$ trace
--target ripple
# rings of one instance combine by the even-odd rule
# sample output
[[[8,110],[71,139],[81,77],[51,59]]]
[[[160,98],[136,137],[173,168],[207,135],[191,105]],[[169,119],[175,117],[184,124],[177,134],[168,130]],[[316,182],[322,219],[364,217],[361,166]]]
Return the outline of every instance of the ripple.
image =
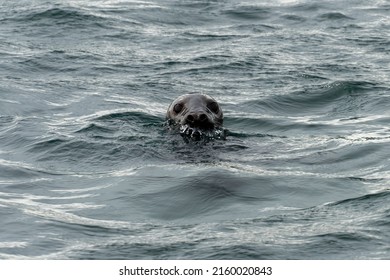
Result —
[[[310,0],[290,1],[264,1],[260,4],[233,0],[219,1],[166,0],[144,1],[73,1],[65,3],[26,1],[2,1],[0,5],[0,74],[3,78],[0,88],[0,226],[1,230],[0,258],[57,259],[151,259],[274,259],[283,258],[322,259],[389,258],[389,141],[388,13],[388,6],[372,1],[335,1],[318,3]],[[166,108],[175,96],[191,92],[202,92],[217,97],[224,109],[224,127],[229,130],[226,140],[200,141],[185,141],[178,132],[168,130],[163,125]]]
[[[0,248],[23,248],[27,247],[28,242],[0,242]]]
[[[346,102],[349,102],[345,104],[355,107],[357,107],[359,103],[355,104],[354,100],[359,100],[360,95],[362,95],[376,87],[376,85],[368,82],[361,82],[348,81],[344,82],[335,82],[320,89],[311,90],[307,90],[299,92],[294,92],[290,94],[279,95],[275,95],[264,100],[249,101],[242,104],[245,106],[250,107],[254,106],[261,109],[266,112],[273,112],[284,115],[295,115],[312,113],[313,114],[317,114],[322,111],[329,112],[335,111],[339,107]]]
[[[322,20],[332,20],[330,21],[337,20],[351,20],[354,18],[349,17],[342,13],[338,12],[328,12],[330,13],[325,13],[320,15],[318,18]]]
[[[92,27],[90,26],[102,27],[104,22],[106,21],[106,18],[92,13],[86,9],[74,8],[67,6],[53,5],[48,8],[44,6],[39,7],[35,7],[31,9],[24,9],[20,8],[17,13],[5,19],[11,21],[9,20],[16,21],[22,23],[28,23],[34,25],[45,26],[60,25],[64,25],[76,27]]]
[[[140,111],[134,111],[132,112],[115,112],[102,115],[95,118],[96,121],[108,122],[117,121],[132,121],[144,124],[149,125],[161,124],[162,120],[162,119],[156,116]]]
[[[223,11],[224,14],[234,19],[241,20],[262,20],[266,19],[270,17],[270,11],[272,11],[268,8],[256,6],[236,6],[232,9],[230,9]]]
[[[73,214],[66,211],[70,209],[74,210],[81,209],[93,209],[100,208],[103,206],[82,204],[54,205],[33,201],[37,199],[53,199],[52,197],[48,198],[38,197],[29,197],[23,196],[20,198],[12,198],[13,194],[6,194],[7,199],[0,198],[0,203],[5,206],[17,208],[26,214],[45,219],[46,220],[51,220],[68,224],[75,224],[88,227],[97,227],[111,229],[122,229],[131,228],[130,224],[126,222],[107,220],[102,220],[83,217],[79,215]],[[62,197],[61,199],[70,199]],[[76,196],[80,198],[84,196]],[[61,210],[63,207],[65,210]]]

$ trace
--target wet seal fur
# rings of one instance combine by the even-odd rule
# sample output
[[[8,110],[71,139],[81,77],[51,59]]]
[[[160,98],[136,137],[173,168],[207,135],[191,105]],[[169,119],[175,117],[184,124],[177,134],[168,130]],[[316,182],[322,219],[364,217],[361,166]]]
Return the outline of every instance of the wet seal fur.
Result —
[[[168,108],[166,115],[167,123],[171,129],[179,129],[181,135],[187,138],[196,140],[213,138],[214,139],[225,139],[227,130],[222,127],[223,123],[223,113],[221,107],[215,99],[205,94],[186,94],[181,96],[180,96],[173,101]]]

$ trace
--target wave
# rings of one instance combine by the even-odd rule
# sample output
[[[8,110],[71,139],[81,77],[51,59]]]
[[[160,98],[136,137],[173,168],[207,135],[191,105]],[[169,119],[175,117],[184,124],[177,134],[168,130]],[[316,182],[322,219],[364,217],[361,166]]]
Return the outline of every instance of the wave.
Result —
[[[243,6],[236,6],[231,9],[225,9],[222,13],[234,19],[241,20],[255,20],[257,21],[266,19],[270,17],[270,12],[271,14],[272,9],[263,7],[255,6],[247,6],[241,5]]]
[[[151,125],[161,124],[162,120],[160,117],[156,116],[140,111],[134,111],[130,112],[116,112],[105,114],[101,116],[99,116],[93,119],[93,121],[109,122],[118,121],[135,122],[139,124],[148,126]]]
[[[330,12],[328,13],[324,13],[318,16],[319,19],[322,20],[327,20],[331,21],[338,20],[353,20],[353,18],[345,15],[345,14],[338,12]]]
[[[164,120],[157,116],[147,113],[139,111],[131,112],[112,112],[101,114],[99,113],[80,119],[73,125],[76,129],[65,134],[48,137],[42,137],[35,141],[28,143],[27,152],[39,162],[52,162],[73,163],[74,171],[79,167],[83,166],[83,170],[87,170],[95,168],[107,168],[107,162],[110,162],[111,167],[126,164],[135,164],[136,162],[131,163],[132,159],[143,160],[159,159],[165,157],[158,151],[162,142],[164,142]]]
[[[106,17],[100,16],[86,9],[83,9],[79,7],[75,7],[58,5],[52,5],[49,7],[46,5],[42,6],[35,6],[30,9],[20,8],[14,10],[14,15],[3,18],[3,21],[11,21],[24,24],[44,26],[61,25],[84,27],[104,27],[108,21]]]
[[[372,208],[377,209],[389,205],[390,197],[390,189],[386,190],[384,190],[379,192],[373,193],[368,194],[356,197],[343,200],[328,204],[329,207],[353,207],[362,211],[369,211],[371,207]]]
[[[276,113],[282,115],[299,115],[316,114],[320,115],[324,113],[332,114],[334,111],[346,110],[350,112],[356,111],[360,106],[359,98],[368,92],[379,88],[377,84],[361,81],[343,81],[339,82],[334,82],[319,89],[313,89],[300,91],[282,95],[277,95],[259,100],[246,101],[240,105],[242,106],[259,109],[263,112],[271,114]]]

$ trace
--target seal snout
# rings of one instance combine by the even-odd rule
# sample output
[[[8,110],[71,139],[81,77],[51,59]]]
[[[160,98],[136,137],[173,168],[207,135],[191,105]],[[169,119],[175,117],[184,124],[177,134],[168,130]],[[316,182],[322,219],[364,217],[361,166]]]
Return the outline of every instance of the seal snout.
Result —
[[[210,128],[214,126],[213,123],[209,117],[205,112],[199,111],[201,112],[191,112],[186,115],[184,119],[184,123],[189,125],[193,127],[199,127]]]

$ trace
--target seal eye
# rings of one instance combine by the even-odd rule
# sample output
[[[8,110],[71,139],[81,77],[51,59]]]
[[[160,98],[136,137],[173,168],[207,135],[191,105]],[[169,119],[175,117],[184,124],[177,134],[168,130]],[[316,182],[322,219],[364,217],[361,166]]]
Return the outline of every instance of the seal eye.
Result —
[[[175,104],[173,110],[176,114],[180,113],[182,111],[183,107],[183,105],[179,103],[177,104]]]
[[[207,106],[213,113],[218,114],[219,112],[219,107],[217,103],[216,102],[212,102],[207,105]]]

